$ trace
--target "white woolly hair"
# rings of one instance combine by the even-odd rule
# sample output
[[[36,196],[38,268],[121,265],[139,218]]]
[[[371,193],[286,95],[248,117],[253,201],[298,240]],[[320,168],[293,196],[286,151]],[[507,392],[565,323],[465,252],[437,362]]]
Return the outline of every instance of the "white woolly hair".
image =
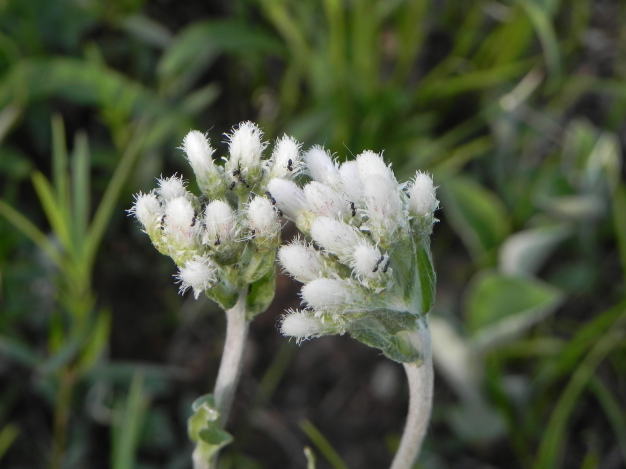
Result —
[[[226,135],[229,146],[229,150],[231,159],[231,165],[235,166],[239,165],[243,168],[259,165],[263,150],[268,145],[262,141],[263,133],[257,125],[249,121],[240,123],[238,127],[234,129],[230,135]]]
[[[159,187],[157,190],[157,193],[162,200],[167,201],[177,198],[182,197],[187,197],[186,183],[181,177],[174,175],[168,178],[161,178],[157,179]]]
[[[292,243],[281,246],[278,252],[278,258],[284,270],[297,280],[303,283],[307,283],[321,277],[324,270],[324,260],[322,254],[312,246],[300,239],[296,239]]]
[[[212,156],[215,150],[211,146],[207,137],[199,131],[195,130],[191,130],[183,139],[182,147],[196,176],[208,172],[213,172],[217,171],[213,163]]]

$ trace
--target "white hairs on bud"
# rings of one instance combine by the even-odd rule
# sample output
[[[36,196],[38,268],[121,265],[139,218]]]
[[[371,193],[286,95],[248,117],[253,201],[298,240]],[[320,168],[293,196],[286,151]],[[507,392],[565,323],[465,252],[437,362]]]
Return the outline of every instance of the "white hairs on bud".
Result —
[[[349,161],[342,163],[339,169],[339,173],[341,182],[341,188],[350,200],[352,203],[358,204],[362,198],[362,190],[356,161]]]
[[[146,194],[139,192],[135,197],[135,202],[132,208],[128,212],[136,217],[146,231],[150,230],[159,222],[163,215],[163,209],[155,193],[152,191]]]
[[[226,243],[232,241],[236,235],[237,227],[234,212],[228,203],[221,200],[214,200],[205,207],[204,220],[206,228],[205,234],[203,240],[204,244],[215,244]]]
[[[270,180],[267,186],[271,202],[276,204],[286,217],[295,220],[301,212],[307,209],[307,203],[304,193],[293,181],[275,178]]]
[[[275,143],[271,159],[272,166],[271,171],[271,177],[284,178],[290,179],[296,176],[300,172],[302,167],[301,154],[301,144],[292,137],[285,135]]]
[[[195,130],[192,130],[184,137],[182,147],[193,170],[197,177],[202,177],[209,173],[216,173],[217,169],[213,163],[212,157],[214,150],[210,145],[207,137],[199,131]]]
[[[432,178],[427,174],[418,171],[408,190],[409,199],[408,204],[409,211],[413,214],[419,216],[423,216],[431,214],[438,208],[438,201],[436,198],[436,190]]]
[[[377,175],[387,178],[395,185],[397,185],[397,181],[390,167],[386,165],[381,155],[369,150],[357,155],[356,161],[359,177],[363,185],[365,184],[365,179],[370,176]]]
[[[311,236],[315,242],[327,251],[343,259],[350,255],[355,246],[359,244],[363,239],[363,235],[357,230],[351,226],[337,220],[327,217],[322,216],[315,219],[311,225]]]
[[[340,186],[340,179],[339,172],[336,165],[327,151],[320,146],[315,146],[306,152],[304,157],[307,167],[307,173],[316,181],[334,188]]]
[[[158,196],[165,201],[169,201],[176,198],[182,197],[189,198],[184,180],[180,177],[175,175],[168,178],[161,178],[157,179],[159,187],[157,191]]]
[[[281,246],[278,252],[278,258],[283,268],[292,276],[297,280],[303,283],[307,283],[321,277],[324,270],[324,260],[321,253],[312,246],[299,239],[297,239],[290,244]]]
[[[295,337],[298,344],[304,340],[314,337],[318,337],[329,332],[331,328],[320,319],[315,317],[313,314],[305,311],[300,311],[288,310],[286,314],[282,316],[280,326],[281,332],[284,336]]]
[[[216,272],[216,267],[211,259],[199,256],[195,256],[193,260],[186,262],[184,266],[180,268],[176,277],[181,284],[180,289],[181,294],[190,288],[193,289],[195,299],[198,299],[200,293],[210,288],[217,281]]]
[[[243,168],[248,168],[259,165],[262,153],[267,144],[262,141],[263,133],[257,125],[251,122],[247,121],[242,123],[227,136],[232,167],[240,166]]]
[[[331,310],[343,309],[351,305],[354,299],[350,286],[345,280],[321,278],[313,280],[302,287],[301,296],[304,301],[317,312]]]
[[[350,206],[348,201],[339,193],[327,186],[316,181],[312,181],[304,187],[304,192],[310,210],[318,215],[336,218],[341,218],[349,212]]]
[[[279,232],[281,228],[277,212],[268,199],[264,197],[257,197],[252,200],[248,206],[247,211],[248,222],[251,229],[255,231],[255,236],[267,238],[275,236]]]
[[[197,232],[197,227],[191,225],[194,225],[193,221],[196,216],[195,211],[190,201],[182,196],[168,201],[165,207],[164,214],[166,218],[164,227],[168,235],[177,243],[189,248],[195,241],[195,235]]]
[[[350,265],[355,275],[359,279],[366,279],[376,277],[383,270],[384,266],[382,265],[385,259],[378,248],[367,243],[360,243],[354,250],[352,254],[352,258]]]

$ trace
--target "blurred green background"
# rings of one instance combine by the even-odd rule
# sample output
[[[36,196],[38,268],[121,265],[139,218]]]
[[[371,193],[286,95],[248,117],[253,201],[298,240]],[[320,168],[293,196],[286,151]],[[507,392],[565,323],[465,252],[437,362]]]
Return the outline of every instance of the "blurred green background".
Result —
[[[408,180],[418,168],[433,173],[441,203],[432,243],[439,290],[431,320],[437,376],[432,424],[417,469],[548,468],[626,468],[626,192],[622,154],[626,137],[626,2],[622,0],[421,0],[249,0],[208,2],[163,0],[0,0],[0,466],[10,468],[191,468],[186,426],[192,400],[211,389],[221,354],[224,316],[209,300],[177,295],[172,261],[160,256],[127,213],[134,192],[151,190],[159,174],[192,176],[178,147],[189,129],[208,131],[219,156],[226,151],[222,134],[244,119],[257,121],[271,141],[285,132],[304,142],[305,148],[322,143],[342,160],[366,149],[383,151],[401,180]],[[273,306],[253,322],[243,377],[228,429],[237,439],[224,452],[221,468],[306,468],[303,446],[311,446],[320,468],[386,468],[398,442],[406,410],[407,392],[401,367],[347,337],[316,339],[297,346],[279,336],[274,322],[284,309],[298,304],[296,283],[282,276]]]

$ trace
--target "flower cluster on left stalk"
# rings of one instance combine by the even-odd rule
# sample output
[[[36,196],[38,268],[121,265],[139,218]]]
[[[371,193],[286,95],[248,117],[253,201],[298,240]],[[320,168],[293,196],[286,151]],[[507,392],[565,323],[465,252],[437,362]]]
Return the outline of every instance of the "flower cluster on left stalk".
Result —
[[[267,191],[267,182],[272,178],[293,179],[301,169],[300,143],[287,136],[277,140],[270,158],[263,159],[263,153],[267,146],[261,130],[252,122],[244,122],[226,136],[230,152],[223,165],[216,165],[213,159],[214,151],[207,137],[198,131],[190,131],[183,141],[182,147],[193,170],[202,195],[198,197],[189,191],[184,180],[177,176],[158,179],[158,187],[150,192],[137,194],[130,213],[135,215],[159,252],[172,257],[179,269],[177,276],[181,292],[192,289],[196,298],[204,292],[226,310],[234,306],[241,290],[248,289],[247,308],[249,318],[265,310],[273,298],[275,278],[274,260],[280,241],[280,229],[279,212],[271,195]]]

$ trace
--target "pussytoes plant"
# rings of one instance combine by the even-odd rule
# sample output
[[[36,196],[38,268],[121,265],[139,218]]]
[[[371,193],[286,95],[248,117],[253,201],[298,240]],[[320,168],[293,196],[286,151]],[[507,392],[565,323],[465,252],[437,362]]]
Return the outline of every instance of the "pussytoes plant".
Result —
[[[390,359],[405,365],[411,395],[406,427],[391,469],[409,469],[417,457],[427,428],[432,400],[433,376],[428,315],[434,300],[435,276],[430,253],[430,238],[438,205],[431,177],[419,171],[410,182],[400,183],[380,154],[367,150],[353,160],[338,164],[324,148],[315,146],[302,156],[299,143],[287,135],[277,141],[269,159],[262,158],[266,147],[261,130],[253,123],[244,122],[226,136],[230,151],[222,165],[216,164],[208,138],[198,131],[190,131],[181,145],[193,170],[201,196],[192,194],[180,176],[158,179],[158,187],[146,194],[139,193],[130,212],[136,216],[157,249],[174,260],[181,292],[192,290],[196,299],[203,292],[227,312],[226,341],[214,392],[195,401],[188,431],[197,445],[193,457],[195,469],[215,466],[217,452],[232,439],[223,429],[239,377],[249,321],[269,306],[275,291],[275,260],[277,255],[283,269],[301,284],[302,309],[287,311],[280,320],[281,333],[300,342],[314,337],[346,333],[365,344],[379,349]],[[280,248],[281,215],[293,221],[302,235]],[[307,177],[304,185],[295,180],[301,172]]]

